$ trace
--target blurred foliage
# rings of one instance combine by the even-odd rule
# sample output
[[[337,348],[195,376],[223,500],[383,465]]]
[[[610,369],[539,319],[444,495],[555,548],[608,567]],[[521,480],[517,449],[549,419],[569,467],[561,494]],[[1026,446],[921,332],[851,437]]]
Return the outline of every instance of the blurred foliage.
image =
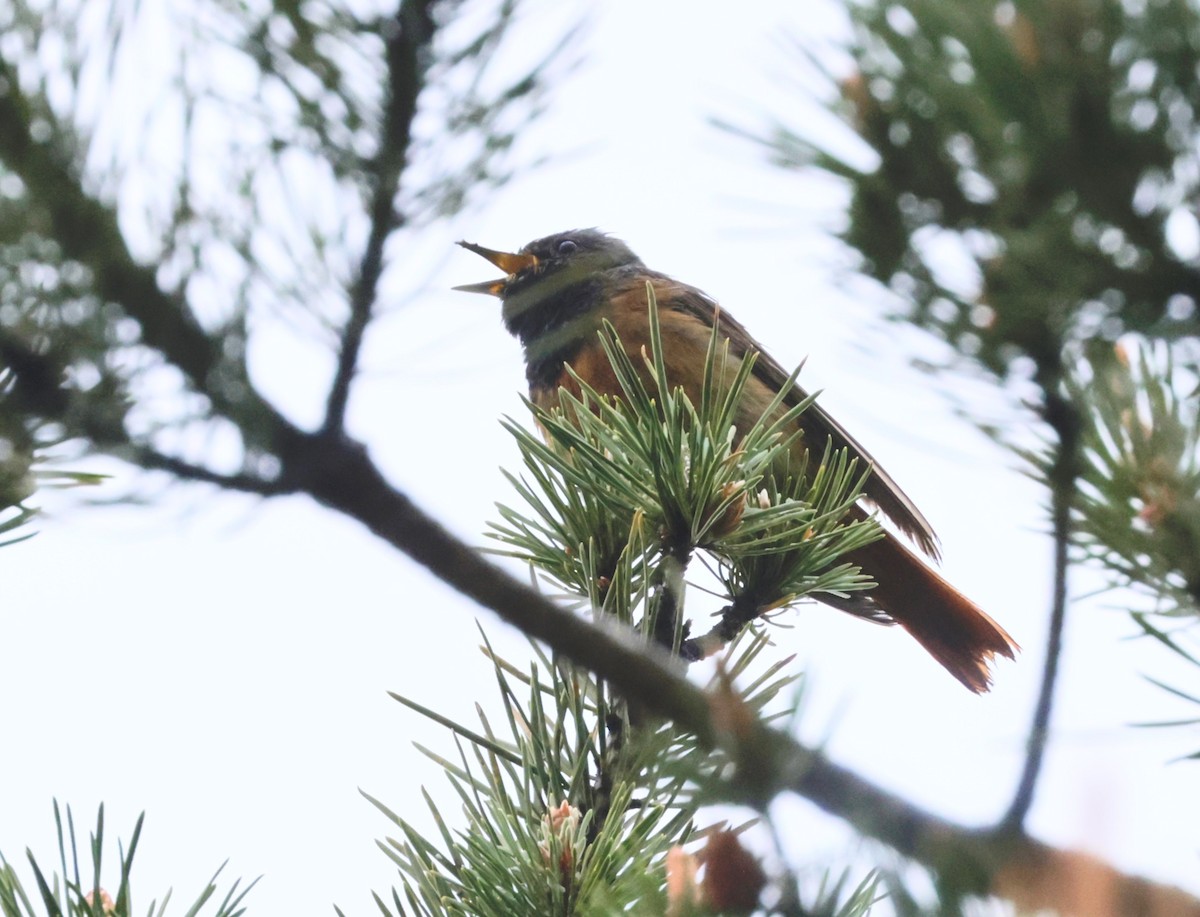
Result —
[[[1110,571],[1118,584],[1138,587],[1152,598],[1157,613],[1200,614],[1200,405],[1196,397],[1198,379],[1194,368],[1178,367],[1166,345],[1155,348],[1120,346],[1116,358],[1103,363],[1092,361],[1090,378],[1071,377],[1068,383],[1074,403],[1084,406],[1083,467],[1075,508],[1074,540],[1088,559]]]
[[[1030,450],[1027,431],[984,427],[1019,450],[1048,489],[1057,561],[1051,645],[1060,633],[1067,591],[1067,550],[1107,572],[1113,585],[1138,589],[1156,612],[1181,613],[1194,622],[1200,594],[1200,490],[1197,393],[1200,365],[1200,8],[1191,0],[994,0],[960,5],[930,0],[850,0],[851,36],[834,54],[800,51],[850,130],[850,145],[811,133],[782,115],[767,129],[733,128],[764,146],[778,165],[836,176],[849,191],[848,218],[839,232],[863,271],[893,291],[893,318],[930,331],[950,344],[954,368],[982,370],[1039,411],[1045,446]],[[1034,734],[1045,734],[1056,666],[1049,659]]]
[[[846,119],[873,154],[864,168],[861,155],[841,156],[784,121],[760,138],[785,166],[815,166],[848,180],[852,197],[844,240],[863,257],[863,269],[899,293],[901,317],[942,336],[962,355],[1001,376],[1050,374],[1042,383],[1052,383],[1064,346],[1136,332],[1172,340],[1195,336],[1200,328],[1200,230],[1195,205],[1200,188],[1196,139],[1200,108],[1200,11],[1188,0],[1005,0],[952,5],[936,0],[856,1],[849,5],[854,37],[848,49],[854,69],[845,77],[818,63],[838,95]]]
[[[27,525],[39,511],[28,502],[39,489],[51,488],[58,489],[98,483],[103,479],[103,475],[60,469],[53,460],[56,445],[54,426],[39,423],[28,414],[23,383],[11,369],[2,348],[0,348],[0,547],[32,537]],[[24,534],[16,535],[23,528]]]
[[[279,426],[247,369],[256,334],[269,328],[300,336],[337,355],[351,325],[414,294],[432,269],[419,235],[431,222],[456,214],[531,158],[517,149],[521,129],[542,110],[547,90],[568,68],[569,26],[515,43],[511,34],[523,11],[515,0],[402,0],[361,4],[209,1],[163,6],[128,0],[20,0],[0,6],[0,351],[41,373],[39,403],[23,405],[71,435],[138,462],[148,449],[269,484],[281,465]]]
[[[1083,558],[1107,572],[1113,585],[1133,589],[1144,608],[1133,615],[1142,631],[1192,667],[1191,677],[1200,684],[1200,656],[1194,648],[1200,627],[1200,464],[1200,378],[1194,365],[1179,366],[1171,347],[1127,340],[1117,347],[1111,360],[1093,359],[1086,369],[1091,375],[1081,378],[1079,369],[1066,381],[1074,403],[1082,406],[1082,469],[1073,520],[1075,548]],[[1200,695],[1152,676],[1145,676],[1177,702],[1182,701],[1194,712],[1200,705]],[[1191,716],[1150,724],[1195,730],[1200,718]],[[1044,473],[1050,456],[1045,453],[1031,456],[1035,468]],[[1200,750],[1184,756],[1200,760]]]
[[[1037,414],[1042,425],[996,427],[960,401],[960,412],[1027,459],[1030,472],[1046,487],[1056,563],[1045,666],[1021,781],[1005,821],[1019,827],[1030,809],[1048,736],[1069,587],[1069,560],[1102,570],[1145,633],[1200,674],[1195,645],[1200,609],[1200,6],[1192,0],[989,0],[953,4],[935,0],[847,0],[851,36],[837,47],[812,50],[796,42],[803,66],[823,81],[822,96],[849,128],[838,138],[778,111],[766,128],[724,124],[764,148],[777,166],[834,177],[847,191],[847,216],[836,230],[864,274],[889,288],[892,319],[926,330],[950,345],[939,369],[964,370],[996,382]],[[892,905],[903,914],[960,913],[944,884],[933,909],[909,892],[909,873],[887,880]],[[1200,691],[1148,678],[1192,714],[1156,725],[1195,730]]]

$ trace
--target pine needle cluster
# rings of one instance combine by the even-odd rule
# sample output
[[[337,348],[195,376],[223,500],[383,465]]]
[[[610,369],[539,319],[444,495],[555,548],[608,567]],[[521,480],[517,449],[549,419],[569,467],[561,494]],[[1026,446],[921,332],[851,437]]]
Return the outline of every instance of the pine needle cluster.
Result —
[[[812,400],[788,406],[782,394],[750,431],[734,431],[735,409],[753,370],[753,358],[736,365],[713,335],[698,405],[672,385],[664,365],[656,302],[649,291],[651,347],[639,360],[628,355],[610,326],[601,339],[623,393],[619,400],[603,397],[577,377],[554,411],[529,406],[542,436],[509,419],[504,423],[519,447],[525,471],[508,475],[521,504],[501,506],[491,532],[502,553],[528,563],[541,583],[571,606],[689,656],[698,647],[685,613],[686,577],[697,557],[713,572],[728,608],[752,605],[748,619],[826,591],[841,595],[870,586],[870,580],[839,556],[879,536],[875,521],[846,517],[870,471],[830,448],[798,463],[791,458],[796,417]],[[442,769],[461,805],[462,819],[450,818],[424,793],[438,835],[431,838],[378,800],[373,800],[401,832],[381,845],[401,870],[402,888],[375,900],[384,913],[433,915],[596,914],[684,915],[751,913],[767,885],[767,875],[733,829],[699,826],[701,805],[734,798],[726,778],[735,765],[720,752],[705,749],[688,733],[643,714],[635,697],[621,697],[593,675],[535,646],[528,667],[503,660],[487,647],[504,716],[496,723],[480,709],[478,727],[457,723],[406,697],[397,700],[448,728],[454,736],[454,756],[421,749]],[[769,642],[758,624],[729,636],[729,645],[708,686],[725,727],[734,730],[744,717],[774,719],[790,713],[785,696],[797,679],[788,660],[767,661]],[[819,912],[853,917],[866,912],[876,895],[870,879],[853,889],[832,880],[816,893]],[[777,881],[764,896],[799,906],[794,882]]]

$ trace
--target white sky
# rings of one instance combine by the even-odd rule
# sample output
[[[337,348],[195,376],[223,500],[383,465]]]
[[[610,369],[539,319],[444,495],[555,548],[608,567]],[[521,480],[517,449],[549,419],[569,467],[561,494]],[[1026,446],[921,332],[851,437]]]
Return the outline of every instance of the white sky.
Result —
[[[932,345],[877,322],[882,299],[840,275],[835,251],[818,231],[838,219],[836,193],[764,165],[756,150],[707,126],[713,113],[757,122],[766,111],[793,112],[800,123],[823,123],[795,103],[781,37],[835,30],[841,20],[826,7],[753,0],[704,16],[702,4],[616,0],[593,14],[584,68],[562,82],[548,114],[528,137],[528,153],[576,152],[515,182],[454,224],[432,227],[422,249],[445,259],[423,295],[388,315],[369,342],[364,376],[351,407],[352,426],[393,481],[468,540],[479,542],[496,500],[510,498],[498,467],[517,468],[515,449],[496,421],[519,413],[523,373],[518,345],[504,333],[494,301],[449,292],[450,285],[491,277],[489,265],[450,246],[460,236],[502,249],[563,228],[594,225],[622,236],[651,265],[701,287],[734,312],[786,367],[809,357],[803,378],[919,504],[942,536],[947,576],[1004,624],[1025,648],[1017,663],[1000,665],[990,697],[971,697],[900,631],[868,627],[820,606],[805,606],[776,640],[811,674],[803,738],[826,741],[831,757],[946,817],[980,825],[1001,814],[1014,787],[1040,669],[1051,586],[1041,492],[1015,470],[1015,460],[951,414],[944,390],[906,366],[913,349]],[[25,846],[53,866],[52,797],[71,804],[84,826],[104,800],[109,832],[127,836],[139,811],[149,812],[134,878],[141,908],[174,883],[178,905],[190,900],[224,859],[229,876],[265,877],[249,898],[250,913],[373,913],[369,890],[387,891],[395,872],[373,843],[391,827],[357,792],[360,787],[421,824],[421,784],[455,810],[436,769],[413,749],[412,741],[449,751],[447,737],[385,697],[396,690],[463,720],[493,685],[474,620],[513,658],[524,658],[523,641],[354,525],[299,498],[268,502],[178,487],[149,509],[74,510],[57,498],[34,541],[5,549],[0,686],[6,724],[0,798],[0,848],[26,879]],[[1072,606],[1053,743],[1029,828],[1046,842],[1083,847],[1128,868],[1200,891],[1193,764],[1166,761],[1196,748],[1194,732],[1128,729],[1131,722],[1191,715],[1141,678],[1148,671],[1171,683],[1188,675],[1147,641],[1121,642],[1134,628],[1109,597]],[[312,344],[278,332],[262,338],[253,352],[256,377],[295,417],[314,416],[328,366]],[[853,847],[808,805],[785,799],[776,810],[800,856],[841,856]],[[119,490],[133,473],[107,461],[84,463],[113,473]],[[553,27],[535,17],[525,26],[535,33]]]

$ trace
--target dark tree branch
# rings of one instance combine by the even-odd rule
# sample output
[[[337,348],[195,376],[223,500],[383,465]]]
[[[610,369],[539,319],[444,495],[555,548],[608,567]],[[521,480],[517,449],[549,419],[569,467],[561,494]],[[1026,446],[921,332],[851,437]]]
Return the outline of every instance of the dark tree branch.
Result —
[[[296,433],[292,424],[252,388],[244,363],[225,356],[222,337],[204,330],[181,294],[165,292],[159,287],[154,267],[137,263],[125,243],[114,208],[92,197],[84,188],[75,164],[81,154],[72,147],[70,134],[54,122],[52,112],[36,110],[20,89],[13,67],[0,57],[0,148],[0,162],[21,178],[29,195],[30,223],[48,222],[43,231],[59,245],[65,257],[78,261],[91,271],[96,296],[118,305],[140,326],[142,343],[160,352],[168,363],[179,369],[191,384],[246,435],[251,431],[272,447],[278,438]],[[109,423],[100,446],[110,449],[130,442]],[[37,142],[31,128],[40,120],[50,125],[49,140]],[[46,365],[60,379],[63,366]],[[80,435],[96,436],[94,431],[80,430]],[[249,479],[234,479],[235,483],[249,484]]]
[[[1052,533],[1054,544],[1054,584],[1048,636],[1041,684],[1027,741],[1026,758],[1017,789],[1001,824],[1007,830],[1020,830],[1032,805],[1047,746],[1062,647],[1068,592],[1069,550],[1073,501],[1079,473],[1080,423],[1075,407],[1059,391],[1059,373],[1044,384],[1046,402],[1043,414],[1057,440],[1055,458],[1048,475],[1051,492]]]
[[[707,747],[722,746],[739,766],[730,786],[739,799],[760,808],[781,792],[796,792],[863,833],[953,880],[963,893],[994,894],[1020,902],[1031,909],[1044,908],[1089,917],[1088,903],[1075,900],[1080,875],[1097,876],[1121,904],[1116,913],[1161,914],[1165,917],[1200,917],[1200,901],[1179,889],[1124,874],[1096,860],[1040,843],[1020,830],[968,828],[933,815],[862,778],[788,736],[753,720],[743,733],[726,729],[714,698],[687,680],[678,659],[618,628],[601,626],[563,609],[493,565],[389,485],[358,443],[300,434],[287,466],[311,468],[315,476],[294,482],[320,502],[361,522],[376,535],[413,558],[441,579],[527,634],[608,681],[621,695],[638,700],[645,710],[672,720]]]
[[[362,523],[377,536],[405,553],[453,587],[528,634],[621,687],[631,696],[663,696],[660,714],[683,722],[703,723],[706,703],[702,694],[694,692],[681,695],[670,690],[673,685],[687,684],[675,671],[677,664],[663,651],[648,652],[643,643],[619,627],[601,627],[554,605],[539,593],[505,573],[418,508],[408,497],[389,486],[360,443],[349,440],[299,434],[285,453],[286,483],[311,494],[317,501]]]
[[[643,710],[671,720],[710,748],[720,745],[737,765],[729,786],[735,798],[761,808],[781,792],[795,792],[874,839],[951,879],[962,893],[997,894],[1031,909],[1046,908],[1090,917],[1085,905],[1070,898],[1082,877],[1102,882],[1120,904],[1115,913],[1161,914],[1165,917],[1200,917],[1200,901],[1173,887],[1123,874],[1096,860],[1044,845],[1017,829],[974,830],[940,818],[879,787],[754,718],[721,715],[731,701],[712,696],[685,679],[680,659],[616,626],[601,626],[562,608],[490,563],[387,483],[362,446],[348,438],[306,433],[283,422],[278,438],[284,471],[273,485],[245,476],[223,476],[132,443],[110,430],[91,430],[97,446],[178,476],[262,494],[305,492],[322,504],[362,523],[378,537],[405,553],[448,584],[547,646],[605,679],[626,698],[636,698]],[[62,379],[47,358],[29,357],[21,367],[38,384],[46,378]],[[37,398],[39,404],[65,404],[58,398]]]
[[[958,880],[963,890],[1006,895],[1025,907],[1087,913],[1069,897],[1081,876],[1098,876],[1113,896],[1117,913],[1200,915],[1200,901],[1174,888],[1155,884],[1037,842],[1020,830],[975,831],[939,818],[869,782],[752,717],[728,717],[718,707],[738,703],[735,695],[720,701],[686,680],[681,663],[623,630],[599,625],[561,608],[489,562],[389,485],[362,446],[341,434],[346,399],[381,272],[384,242],[394,223],[395,184],[385,194],[389,166],[380,165],[373,196],[372,235],[360,271],[361,302],[344,331],[338,374],[322,434],[301,432],[243,384],[236,400],[223,395],[222,373],[245,376],[244,366],[223,358],[221,338],[205,334],[181,296],[160,291],[152,268],[135,263],[120,233],[114,210],[87,195],[76,172],[77,159],[48,113],[33,112],[10,67],[0,59],[0,159],[26,184],[35,221],[42,220],[67,257],[80,261],[94,273],[97,294],[120,305],[141,324],[144,342],[185,373],[193,386],[235,417],[249,418],[274,445],[282,465],[278,479],[265,490],[253,476],[220,475],[130,441],[118,421],[74,416],[88,401],[62,386],[62,372],[49,357],[42,373],[35,362],[13,370],[27,379],[42,412],[61,412],[100,447],[189,479],[266,493],[301,492],[360,523],[450,585],[557,652],[592,671],[649,712],[671,719],[708,747],[721,746],[735,764],[729,787],[738,798],[760,807],[781,792],[795,792],[908,857]],[[389,46],[389,72],[394,80],[421,72],[422,26],[431,30],[430,0],[405,0],[398,16],[400,33]],[[51,124],[51,141],[39,144],[30,128],[39,117]],[[404,111],[399,92],[389,104],[398,118]],[[58,388],[41,398],[48,378]],[[405,153],[390,145],[400,164]]]
[[[223,474],[140,445],[131,443],[123,449],[115,447],[113,452],[143,468],[168,472],[182,480],[211,484],[228,490],[265,496],[277,496],[291,492],[278,482],[248,474]]]
[[[412,139],[412,128],[420,94],[424,87],[435,28],[431,12],[435,0],[402,0],[386,38],[387,86],[377,154],[368,172],[373,186],[369,208],[371,227],[357,277],[350,294],[350,313],[342,332],[338,362],[328,399],[323,429],[328,434],[338,434],[343,427],[346,408],[366,329],[372,317],[384,264],[384,248],[390,233],[404,223],[404,215],[396,212],[395,204]]]
[[[9,397],[12,401],[3,407],[21,414],[64,423],[75,435],[84,435],[96,447],[145,469],[166,471],[182,480],[212,484],[228,490],[268,496],[282,495],[290,491],[280,481],[249,474],[224,474],[163,453],[147,445],[132,440],[116,414],[108,416],[88,409],[85,398],[66,386],[64,369],[51,356],[35,352],[22,341],[0,330],[0,366],[11,374]]]

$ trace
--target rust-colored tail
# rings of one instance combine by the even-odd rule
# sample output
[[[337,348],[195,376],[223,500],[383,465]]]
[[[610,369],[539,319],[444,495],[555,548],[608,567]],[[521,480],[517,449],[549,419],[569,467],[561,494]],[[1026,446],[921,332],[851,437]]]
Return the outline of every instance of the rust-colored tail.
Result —
[[[887,533],[885,537],[847,555],[845,559],[858,565],[876,580],[877,586],[862,595],[902,626],[939,662],[972,692],[981,693],[988,691],[991,683],[990,663],[997,654],[1012,659],[1019,646],[997,623],[914,554],[894,535]]]

